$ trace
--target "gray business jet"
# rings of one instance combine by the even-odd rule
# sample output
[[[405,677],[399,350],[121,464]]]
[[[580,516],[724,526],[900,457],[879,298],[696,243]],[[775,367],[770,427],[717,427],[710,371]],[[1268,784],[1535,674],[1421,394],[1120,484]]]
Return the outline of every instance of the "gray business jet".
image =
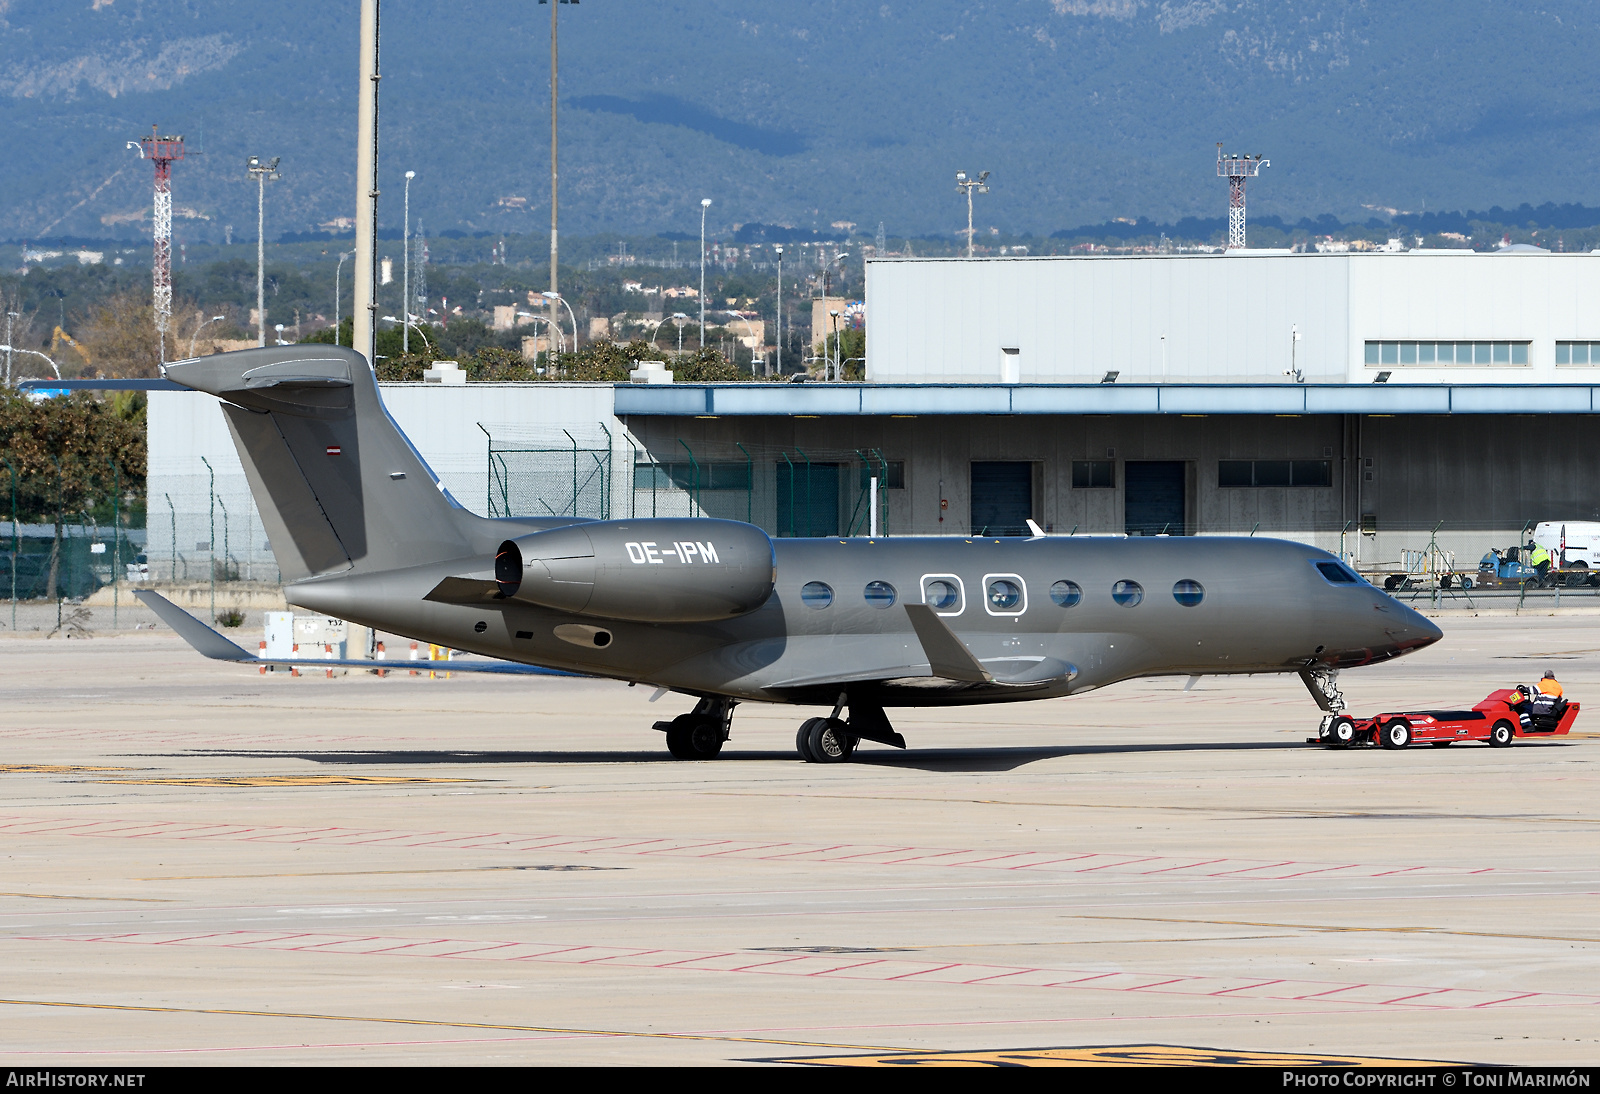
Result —
[[[480,518],[456,504],[388,415],[366,359],[348,349],[300,345],[239,351],[170,365],[167,378],[220,399],[292,604],[396,634],[500,659],[482,666],[503,671],[558,671],[644,683],[698,698],[691,712],[657,724],[673,757],[709,759],[721,752],[738,702],[755,701],[832,707],[831,716],[806,720],[796,736],[799,754],[813,763],[847,761],[861,739],[905,747],[885,708],[1020,701],[1073,694],[1138,676],[1297,673],[1328,718],[1343,707],[1335,679],[1339,669],[1380,662],[1429,645],[1442,636],[1436,625],[1365,582],[1327,552],[1293,542],[1248,538],[935,537],[774,539],[754,525],[717,519]],[[266,664],[152,592],[140,597],[208,657]]]

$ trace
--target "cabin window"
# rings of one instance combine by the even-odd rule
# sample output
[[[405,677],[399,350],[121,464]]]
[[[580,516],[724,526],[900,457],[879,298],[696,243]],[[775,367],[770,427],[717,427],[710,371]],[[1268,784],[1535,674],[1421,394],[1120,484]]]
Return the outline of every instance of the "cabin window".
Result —
[[[884,581],[872,581],[865,586],[864,595],[868,604],[879,609],[887,609],[895,603],[897,596],[894,586]]]
[[[1179,580],[1172,588],[1174,598],[1180,606],[1191,607],[1198,606],[1204,598],[1204,589],[1200,583],[1190,580]]]
[[[1051,599],[1059,606],[1066,608],[1074,606],[1082,600],[1082,589],[1077,583],[1066,580],[1060,580],[1051,585],[1050,592]]]
[[[962,591],[957,579],[942,577],[924,579],[923,588],[924,603],[938,612],[950,614],[959,614],[962,609]]]
[[[1020,581],[1007,578],[995,578],[988,581],[986,587],[987,603],[991,613],[1003,613],[1007,614],[1018,613],[1022,610],[1024,596]]]
[[[1131,580],[1120,580],[1115,583],[1112,589],[1112,598],[1119,606],[1132,607],[1142,602],[1144,591],[1140,584]]]
[[[833,600],[833,589],[825,583],[818,581],[805,583],[800,592],[802,602],[813,609],[824,609],[830,606]]]

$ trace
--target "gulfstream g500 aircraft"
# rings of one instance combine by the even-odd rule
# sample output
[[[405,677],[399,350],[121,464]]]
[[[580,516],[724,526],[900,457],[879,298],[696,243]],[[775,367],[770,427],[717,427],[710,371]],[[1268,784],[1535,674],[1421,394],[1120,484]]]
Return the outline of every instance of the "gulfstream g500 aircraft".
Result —
[[[386,413],[367,361],[349,349],[302,345],[246,350],[168,366],[167,378],[220,399],[293,604],[378,629],[512,662],[654,685],[699,699],[692,711],[664,724],[669,750],[680,758],[714,758],[728,737],[734,706],[745,700],[833,707],[833,714],[801,725],[797,749],[814,763],[848,759],[860,738],[904,747],[884,708],[1016,701],[1068,695],[1137,676],[1297,672],[1325,712],[1341,707],[1333,676],[1340,668],[1377,662],[1426,646],[1442,635],[1432,623],[1356,577],[1333,556],[1300,543],[1244,538],[892,538],[771,539],[754,525],[715,519],[485,519],[456,505]],[[150,592],[143,597],[207,656],[254,663],[258,660]]]

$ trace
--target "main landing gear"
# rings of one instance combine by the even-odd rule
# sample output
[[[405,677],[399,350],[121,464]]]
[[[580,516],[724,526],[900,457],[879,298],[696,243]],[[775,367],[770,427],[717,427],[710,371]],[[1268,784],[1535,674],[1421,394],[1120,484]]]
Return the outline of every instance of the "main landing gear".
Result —
[[[666,733],[668,750],[673,757],[679,759],[714,759],[719,755],[723,745],[730,737],[732,712],[738,700],[722,698],[702,697],[692,711],[669,721],[657,721],[653,727]]]
[[[904,738],[892,728],[881,706],[864,702],[851,702],[846,693],[841,693],[829,717],[808,719],[800,726],[796,739],[796,748],[803,760],[814,763],[842,763],[851,758],[860,740],[867,739],[901,748],[906,748]],[[850,715],[848,719],[841,719],[840,714],[848,706]]]

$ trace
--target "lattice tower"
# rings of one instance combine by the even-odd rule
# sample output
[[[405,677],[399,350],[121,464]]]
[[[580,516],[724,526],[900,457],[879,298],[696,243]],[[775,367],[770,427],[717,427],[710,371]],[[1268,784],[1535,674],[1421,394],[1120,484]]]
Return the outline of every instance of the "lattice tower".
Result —
[[[1261,169],[1270,166],[1270,160],[1264,160],[1260,154],[1254,156],[1233,154],[1224,155],[1221,142],[1217,143],[1217,175],[1228,179],[1230,187],[1230,199],[1228,237],[1228,249],[1241,249],[1246,247],[1246,179],[1259,175]]]
[[[172,163],[185,157],[183,136],[161,136],[153,124],[152,134],[139,140],[142,159],[153,161],[155,172],[153,208],[153,250],[152,273],[154,322],[161,342],[161,360],[165,361],[166,338],[170,327],[172,300],[171,254],[172,208],[170,169]]]

